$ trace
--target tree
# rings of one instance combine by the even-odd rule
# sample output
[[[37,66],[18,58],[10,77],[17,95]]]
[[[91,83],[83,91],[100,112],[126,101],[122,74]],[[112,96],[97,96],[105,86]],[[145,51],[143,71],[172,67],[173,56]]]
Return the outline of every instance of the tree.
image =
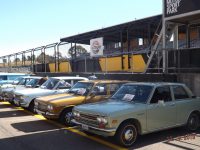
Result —
[[[15,58],[13,62],[19,62],[20,60],[20,58]]]
[[[77,47],[74,46],[69,49],[68,53],[72,59],[73,58],[74,58],[82,55],[87,53],[87,50],[83,47],[80,45],[75,46]]]
[[[27,61],[31,61],[31,56],[27,56]]]
[[[48,63],[54,63],[55,61],[55,57],[53,56],[47,55],[43,53],[45,52],[42,52],[36,59],[38,63],[45,63],[43,62]]]

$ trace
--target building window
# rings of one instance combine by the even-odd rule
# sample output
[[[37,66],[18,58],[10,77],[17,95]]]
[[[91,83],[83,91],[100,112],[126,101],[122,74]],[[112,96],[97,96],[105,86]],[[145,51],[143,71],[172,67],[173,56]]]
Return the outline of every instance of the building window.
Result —
[[[138,45],[141,46],[144,44],[143,41],[144,43],[143,38],[138,38]]]
[[[116,43],[114,44],[114,48],[120,48],[121,46],[121,42]]]

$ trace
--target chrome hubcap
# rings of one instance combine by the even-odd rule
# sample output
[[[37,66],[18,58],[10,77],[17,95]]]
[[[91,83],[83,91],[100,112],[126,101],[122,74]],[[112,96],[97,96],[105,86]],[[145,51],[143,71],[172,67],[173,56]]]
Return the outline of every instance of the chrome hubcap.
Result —
[[[71,123],[72,113],[73,112],[69,112],[66,114],[65,121],[66,119],[66,123]]]
[[[126,140],[130,141],[133,137],[133,131],[129,129],[129,131],[128,129],[125,133],[125,140]]]

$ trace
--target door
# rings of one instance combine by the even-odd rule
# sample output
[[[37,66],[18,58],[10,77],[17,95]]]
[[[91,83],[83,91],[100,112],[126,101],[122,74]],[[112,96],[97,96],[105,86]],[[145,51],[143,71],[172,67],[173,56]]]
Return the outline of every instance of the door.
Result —
[[[147,107],[147,129],[148,131],[152,131],[170,127],[176,125],[176,121],[177,115],[175,102],[172,99],[170,86],[161,86],[156,88],[150,102]]]

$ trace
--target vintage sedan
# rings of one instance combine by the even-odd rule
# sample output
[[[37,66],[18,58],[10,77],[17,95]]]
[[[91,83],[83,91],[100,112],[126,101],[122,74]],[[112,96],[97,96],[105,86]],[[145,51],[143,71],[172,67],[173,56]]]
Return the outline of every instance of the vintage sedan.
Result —
[[[82,80],[88,80],[88,79],[84,77],[79,77],[68,76],[64,77],[54,77],[48,78],[48,80],[42,84],[39,88],[31,89],[19,90],[14,92],[14,97],[15,95],[14,102],[15,104],[26,108],[29,108],[30,111],[34,112],[34,100],[39,97],[44,96],[58,94],[64,93],[68,91],[74,83],[75,83]]]
[[[68,92],[68,93],[49,96],[37,98],[35,101],[35,108],[37,113],[41,114],[47,118],[54,119],[60,119],[61,122],[67,125],[71,125],[72,112],[72,108],[77,105],[87,103],[92,103],[104,100],[108,98],[123,84],[128,82],[129,81],[109,80],[91,80],[87,81],[80,81],[73,86]]]
[[[11,102],[13,101],[13,94],[15,90],[24,89],[26,85],[27,84],[33,79],[37,79],[42,77],[30,76],[24,76],[26,77],[21,77],[21,78],[17,84],[13,84],[6,87],[6,86],[5,84],[2,88],[1,86],[1,95],[3,99]]]
[[[180,126],[186,126],[189,130],[193,131],[197,130],[200,124],[200,98],[196,98],[188,88],[184,84],[174,83],[130,83],[124,85],[107,101],[97,103],[93,104],[87,104],[81,105],[74,107],[73,112],[74,119],[72,121],[80,126],[84,130],[100,135],[105,136],[115,136],[117,141],[122,145],[126,147],[132,146],[135,142],[138,136],[149,133]]]

